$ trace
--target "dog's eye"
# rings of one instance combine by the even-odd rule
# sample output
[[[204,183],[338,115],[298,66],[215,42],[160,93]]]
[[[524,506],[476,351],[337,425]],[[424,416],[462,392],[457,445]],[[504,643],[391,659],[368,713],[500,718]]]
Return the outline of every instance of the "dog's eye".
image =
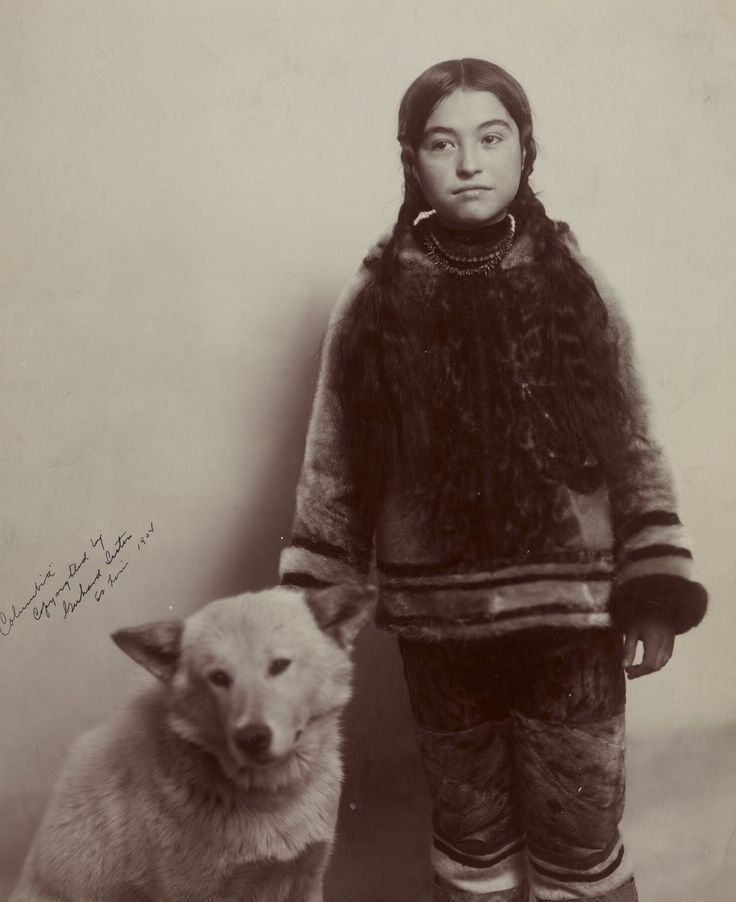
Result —
[[[275,676],[282,673],[290,666],[291,662],[289,659],[283,658],[279,658],[272,661],[269,670],[270,675]]]
[[[211,672],[208,676],[211,683],[220,687],[228,687],[231,683],[231,677],[224,670],[218,669]]]

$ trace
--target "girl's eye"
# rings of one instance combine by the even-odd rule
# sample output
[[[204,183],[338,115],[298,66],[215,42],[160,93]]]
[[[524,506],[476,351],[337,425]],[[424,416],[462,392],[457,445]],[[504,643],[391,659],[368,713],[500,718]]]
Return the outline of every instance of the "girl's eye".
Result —
[[[282,673],[290,666],[291,662],[289,659],[283,658],[277,658],[271,662],[269,669],[269,675],[276,676]]]
[[[229,674],[223,670],[218,669],[211,672],[208,676],[209,679],[212,684],[219,687],[227,687],[231,685],[232,680]]]
[[[446,140],[435,141],[431,146],[431,150],[436,150],[441,151],[445,149],[450,146],[450,142]]]
[[[484,143],[491,145],[501,142],[501,137],[497,135],[493,134],[491,135],[487,135],[482,139]]]

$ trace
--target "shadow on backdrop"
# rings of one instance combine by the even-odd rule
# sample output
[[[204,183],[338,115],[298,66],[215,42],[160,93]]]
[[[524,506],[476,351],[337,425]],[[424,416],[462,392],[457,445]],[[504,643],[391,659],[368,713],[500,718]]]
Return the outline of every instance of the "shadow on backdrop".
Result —
[[[356,693],[346,714],[346,781],[339,818],[337,847],[328,876],[326,902],[387,902],[419,898],[419,888],[428,885],[426,859],[428,822],[422,774],[417,755],[400,670],[399,656],[392,639],[367,628],[356,647]],[[286,362],[275,381],[266,377],[270,415],[268,443],[270,451],[260,472],[243,469],[233,489],[233,504],[240,504],[239,528],[225,534],[220,555],[208,580],[207,600],[265,588],[277,582],[279,553],[289,539],[296,485],[302,461],[306,432],[319,366],[319,351],[328,313],[323,299],[329,295],[315,293],[307,302],[291,340],[280,346]],[[38,793],[4,797],[0,829],[0,901],[9,897],[48,799],[46,785]],[[248,410],[243,410],[243,444],[248,442]]]
[[[325,902],[403,902],[431,897],[428,852],[431,832],[428,801],[414,736],[398,651],[394,639],[369,627],[358,640],[355,655],[356,665],[355,692],[345,717],[345,756],[346,778],[340,809],[336,848],[327,877]],[[278,558],[282,547],[288,543],[309,416],[319,368],[319,350],[327,319],[308,315],[303,329],[299,330],[290,359],[296,361],[292,369],[282,374],[278,396],[273,397],[273,450],[261,474],[242,473],[242,483],[248,502],[241,530],[227,541],[219,569],[212,578],[212,598],[271,587],[278,579]],[[309,300],[305,310],[319,309],[319,302]]]

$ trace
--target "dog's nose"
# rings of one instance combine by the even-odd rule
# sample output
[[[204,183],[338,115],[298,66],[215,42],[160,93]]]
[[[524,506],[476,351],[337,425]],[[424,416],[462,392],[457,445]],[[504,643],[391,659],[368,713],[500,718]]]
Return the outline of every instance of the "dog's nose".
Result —
[[[241,751],[250,754],[257,754],[266,751],[269,747],[273,738],[271,729],[265,724],[258,723],[245,726],[237,729],[234,737],[237,745]]]

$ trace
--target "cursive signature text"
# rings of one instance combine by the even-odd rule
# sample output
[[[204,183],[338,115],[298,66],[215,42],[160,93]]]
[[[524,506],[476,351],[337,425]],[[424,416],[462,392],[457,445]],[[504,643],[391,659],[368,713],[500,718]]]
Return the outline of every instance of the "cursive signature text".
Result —
[[[98,603],[114,589],[132,561],[150,541],[154,533],[154,525],[151,521],[137,538],[127,530],[120,532],[107,546],[101,532],[89,540],[89,547],[85,548],[63,567],[59,579],[53,562],[49,564],[44,574],[35,578],[33,590],[21,604],[13,603],[9,612],[0,611],[0,637],[7,638],[21,617],[30,609],[34,620],[50,619],[56,610],[61,611],[65,620],[85,602],[92,598]]]

